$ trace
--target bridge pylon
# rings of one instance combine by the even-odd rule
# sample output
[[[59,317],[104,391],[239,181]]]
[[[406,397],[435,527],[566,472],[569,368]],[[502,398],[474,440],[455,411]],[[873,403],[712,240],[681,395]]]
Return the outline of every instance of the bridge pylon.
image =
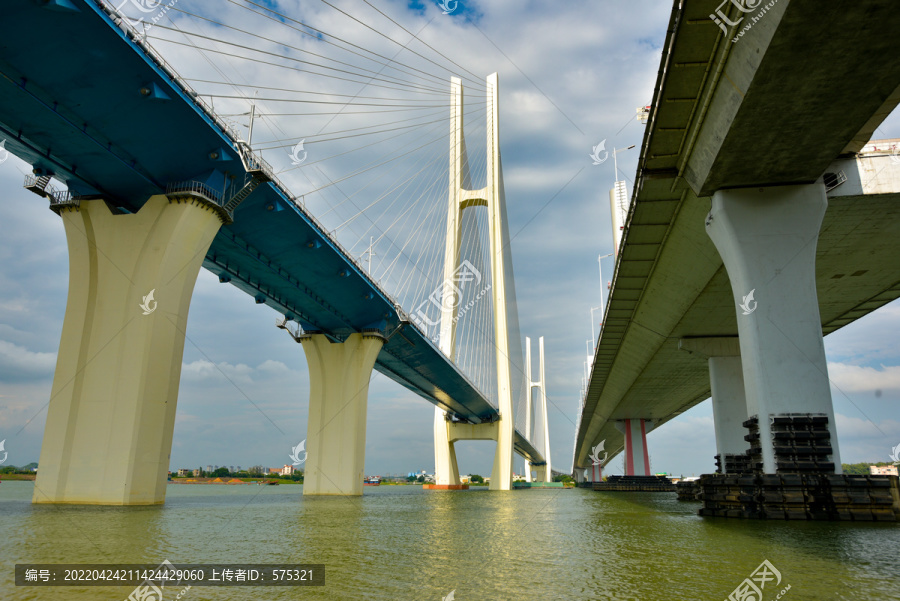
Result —
[[[449,196],[444,268],[444,282],[452,282],[460,266],[461,223],[463,211],[474,206],[484,206],[488,211],[497,377],[500,420],[487,424],[455,424],[444,411],[436,407],[434,422],[435,444],[435,488],[462,488],[456,458],[454,442],[463,439],[491,439],[497,442],[490,484],[491,490],[510,490],[512,486],[515,423],[511,374],[507,292],[514,296],[509,238],[499,145],[499,107],[498,76],[495,72],[487,77],[487,121],[486,186],[472,191],[463,128],[463,90],[460,78],[451,78],[451,88]],[[456,358],[456,330],[458,309],[454,303],[442,303],[439,345],[442,352],[452,359]]]
[[[526,336],[526,417],[525,436],[532,440],[532,422],[533,392],[536,388],[540,395],[538,410],[539,426],[542,430],[543,446],[539,451],[544,455],[545,464],[535,466],[536,473],[536,481],[545,482],[552,482],[552,476],[549,440],[549,429],[547,408],[546,385],[544,362],[544,338],[540,337],[538,342],[539,352],[539,381],[532,381],[531,338]],[[532,466],[526,458],[525,465],[525,480],[530,483]]]

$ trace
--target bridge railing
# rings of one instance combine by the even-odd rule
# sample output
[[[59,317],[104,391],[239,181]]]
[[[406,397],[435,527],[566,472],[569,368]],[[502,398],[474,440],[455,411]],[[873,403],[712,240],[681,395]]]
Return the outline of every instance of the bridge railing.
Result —
[[[50,203],[51,210],[57,211],[64,206],[73,206],[78,207],[81,202],[76,198],[74,198],[69,190],[61,190],[55,187],[47,185],[41,186],[49,181],[49,176],[42,178],[35,175],[25,175],[24,187],[48,199]]]
[[[166,194],[189,193],[200,195],[219,206],[223,205],[221,194],[207,184],[196,181],[187,181],[183,182],[173,182],[168,184],[166,188]]]

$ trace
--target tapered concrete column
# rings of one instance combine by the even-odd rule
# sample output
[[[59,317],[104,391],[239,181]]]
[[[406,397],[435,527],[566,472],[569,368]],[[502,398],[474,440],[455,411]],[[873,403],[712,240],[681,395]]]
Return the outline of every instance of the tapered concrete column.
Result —
[[[188,199],[171,201],[163,195],[151,197],[137,214],[114,215],[102,200],[82,201],[80,208],[61,208],[68,246],[70,275],[66,310],[33,498],[34,503],[67,503],[117,505],[159,504],[164,502],[188,312],[194,284],[206,252],[221,224],[218,214],[200,202]]]
[[[649,456],[646,439],[646,434],[652,427],[652,421],[641,419],[627,419],[616,422],[616,428],[625,435],[625,475],[630,476],[651,475]]]
[[[749,432],[742,424],[749,416],[747,406],[740,353],[740,344],[737,337],[713,337],[709,338],[687,338],[679,341],[679,349],[692,353],[696,353],[708,359],[715,432],[717,451],[724,465],[724,454],[743,454],[749,447],[743,436]]]
[[[455,450],[455,443],[450,441],[449,424],[446,416],[446,412],[435,406],[434,428],[435,452],[435,484],[432,488],[462,488]]]
[[[840,461],[815,282],[815,256],[818,235],[827,204],[824,186],[820,184],[726,190],[715,192],[706,227],[723,260],[730,279],[735,300],[746,394],[749,414],[758,414],[764,473],[776,473],[769,416],[778,413],[823,413],[828,416],[836,472],[840,473]]]
[[[742,366],[740,357],[711,357],[708,359],[709,367],[714,422],[717,450],[724,463],[724,454],[741,454],[748,450],[750,444],[743,440],[748,431],[742,424],[748,417]]]
[[[367,397],[370,378],[375,362],[385,340],[380,334],[355,334],[350,335],[344,343],[333,343],[323,334],[304,335],[300,338],[308,363],[310,378],[310,401],[306,449],[308,453],[304,475],[303,495],[362,495],[363,487],[366,432]]]
[[[588,468],[588,472],[591,476],[589,481],[594,482],[602,482],[602,465],[598,464],[593,464]]]

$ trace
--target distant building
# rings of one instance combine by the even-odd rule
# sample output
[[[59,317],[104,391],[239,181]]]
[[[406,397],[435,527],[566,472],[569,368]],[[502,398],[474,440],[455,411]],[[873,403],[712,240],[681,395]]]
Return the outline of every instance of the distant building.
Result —
[[[208,472],[212,472],[213,470],[213,469],[212,465],[207,465],[205,471]]]
[[[880,466],[870,465],[870,475],[889,475],[898,476],[898,468],[896,465],[884,466]]]
[[[285,464],[280,471],[281,475],[286,476],[290,476],[294,474],[295,469],[293,465]]]
[[[184,477],[188,476],[192,474],[192,470],[183,468],[178,470],[177,475],[180,477]]]
[[[193,476],[195,477],[199,477],[201,473],[201,469],[199,468],[195,468],[193,471]]]

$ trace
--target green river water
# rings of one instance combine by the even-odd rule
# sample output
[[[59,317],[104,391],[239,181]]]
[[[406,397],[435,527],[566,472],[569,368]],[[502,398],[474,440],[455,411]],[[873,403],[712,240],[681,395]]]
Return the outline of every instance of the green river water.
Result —
[[[441,600],[454,591],[453,601],[540,599],[681,600],[724,600],[766,559],[780,572],[782,581],[766,587],[761,601],[784,600],[900,600],[900,523],[768,522],[702,518],[695,515],[699,504],[676,501],[674,493],[602,493],[579,489],[494,492],[478,489],[467,491],[425,491],[413,486],[368,487],[361,498],[303,498],[301,486],[169,485],[164,507],[35,506],[30,503],[33,483],[5,480],[0,487],[0,600],[125,600],[135,587],[15,587],[15,563],[162,563],[313,563],[326,565],[324,587],[193,587],[182,594],[181,601],[302,599]]]

